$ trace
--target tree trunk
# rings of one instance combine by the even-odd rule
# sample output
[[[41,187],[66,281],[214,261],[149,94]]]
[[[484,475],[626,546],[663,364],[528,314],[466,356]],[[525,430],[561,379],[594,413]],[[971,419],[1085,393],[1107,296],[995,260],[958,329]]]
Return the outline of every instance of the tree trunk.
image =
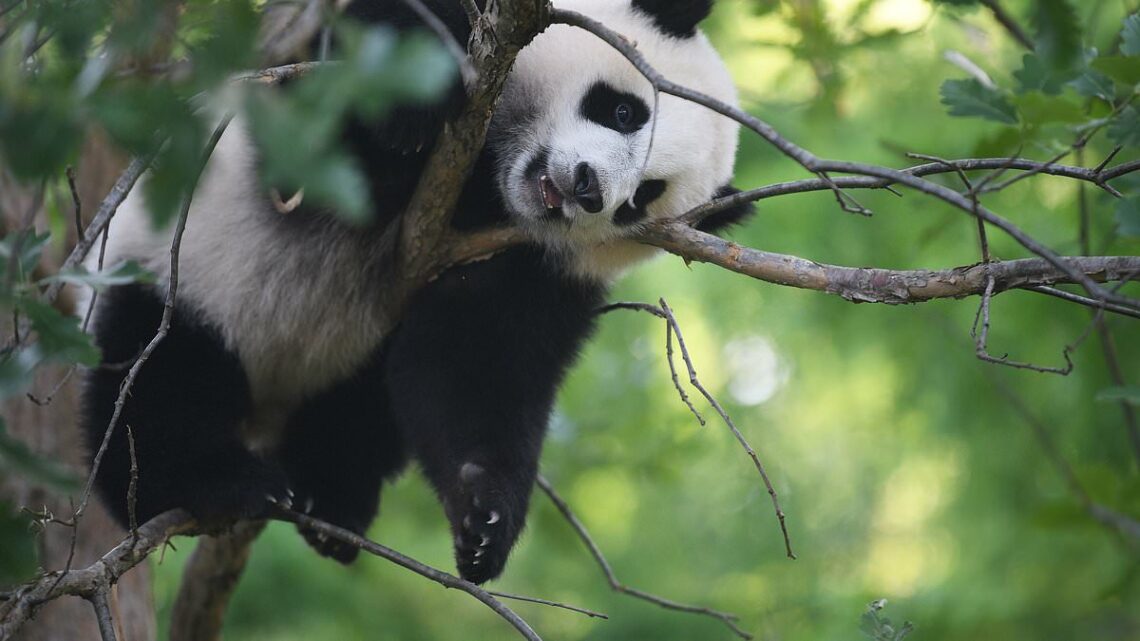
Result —
[[[78,406],[79,376],[72,374],[46,405],[40,406],[23,396],[10,399],[1,408],[10,435],[25,443],[35,454],[64,464],[82,479],[87,479],[87,457],[75,422]],[[149,567],[143,563],[127,574],[113,590],[110,606],[119,641],[147,641],[156,637],[156,630]],[[76,641],[100,638],[92,606],[79,598],[63,598],[44,605],[31,624],[24,627],[17,638],[23,641]],[[76,175],[84,214],[93,213],[124,164],[98,136],[91,136],[83,151]],[[126,534],[106,513],[94,496],[80,522],[72,567],[87,566],[120,541]],[[14,506],[40,511],[45,508],[61,519],[69,519],[72,508],[69,498],[78,502],[79,496],[66,497],[19,476],[0,477],[0,497]],[[9,230],[18,230],[34,202],[32,190],[17,185],[0,166],[0,210],[6,214],[5,227]],[[73,530],[53,523],[38,537],[39,565],[48,571],[66,568]],[[40,398],[48,397],[68,372],[63,368],[55,366],[38,369],[31,392]],[[74,225],[69,223],[66,246],[50,250],[42,267],[53,272],[75,240]],[[64,311],[72,312],[74,296],[61,296],[59,304]],[[64,188],[60,208],[71,216],[70,196]],[[36,214],[36,228],[41,232],[47,228],[42,210]],[[10,336],[11,327],[4,327],[4,337]]]

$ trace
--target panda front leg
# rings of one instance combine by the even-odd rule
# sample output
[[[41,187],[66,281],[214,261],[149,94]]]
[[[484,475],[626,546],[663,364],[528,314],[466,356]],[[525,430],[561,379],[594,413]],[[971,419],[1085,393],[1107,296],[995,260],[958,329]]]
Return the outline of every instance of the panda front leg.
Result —
[[[295,509],[363,535],[377,515],[382,482],[398,474],[406,462],[402,438],[390,419],[381,379],[381,366],[377,356],[347,380],[307,401],[290,418],[279,453],[296,496]],[[357,548],[326,537],[310,529],[298,526],[299,533],[321,554],[346,564],[354,561],[359,552]]]
[[[385,364],[386,384],[394,418],[411,450],[439,496],[451,525],[458,568],[462,578],[479,583],[499,576],[523,527],[553,400],[563,376],[593,326],[594,309],[601,297],[601,289],[573,283],[550,269],[550,263],[536,249],[516,248],[489,260],[451,270],[417,294],[406,309],[401,325],[389,340]]]
[[[131,483],[131,436],[137,462],[135,515],[139,523],[171,508],[185,508],[207,528],[226,526],[236,520],[264,516],[271,501],[286,502],[290,499],[285,476],[276,465],[253,454],[241,441],[239,428],[251,409],[248,382],[238,358],[226,349],[217,333],[177,309],[168,333],[139,371],[114,429],[96,477],[97,487],[110,511],[124,527],[129,521],[128,491]],[[80,422],[92,456],[101,446],[129,368],[155,334],[162,315],[163,302],[156,289],[141,284],[112,288],[99,297],[95,319],[95,341],[102,351],[102,364],[86,374]]]
[[[450,525],[457,568],[461,577],[478,584],[499,576],[524,526],[534,483],[550,404],[542,399],[527,401],[525,408],[504,399],[493,386],[474,384],[465,375],[489,377],[489,373],[466,370],[461,366],[424,367],[426,362],[420,359],[412,370],[404,369],[388,383],[400,423],[425,475],[437,492]],[[451,383],[464,384],[458,379],[466,377],[467,389],[459,390]]]

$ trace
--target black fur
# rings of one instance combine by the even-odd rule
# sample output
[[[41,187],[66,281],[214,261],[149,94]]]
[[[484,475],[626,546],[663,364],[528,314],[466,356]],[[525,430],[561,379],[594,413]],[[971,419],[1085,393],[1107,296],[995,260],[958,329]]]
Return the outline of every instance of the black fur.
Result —
[[[727,230],[733,226],[741,223],[755,212],[754,201],[745,201],[734,205],[724,210],[715,213],[707,217],[697,225],[697,229],[709,233],[715,233]],[[715,192],[714,199],[724,198],[740,193],[742,191],[730,185],[724,185]]]
[[[712,8],[712,0],[633,0],[632,6],[639,11],[652,17],[657,27],[667,34],[684,39],[695,36],[697,25],[708,16]]]
[[[287,480],[277,464],[254,457],[239,437],[240,422],[251,411],[248,383],[238,358],[226,350],[216,332],[195,321],[192,311],[177,309],[168,334],[151,355],[137,377],[112,436],[97,479],[102,496],[112,514],[124,525],[128,522],[129,453],[128,428],[134,437],[138,467],[136,515],[139,523],[173,507],[185,507],[209,526],[219,526],[238,518],[254,518],[265,515],[268,495],[280,500],[286,499]],[[97,452],[111,419],[121,383],[128,369],[154,335],[163,311],[162,300],[150,286],[130,285],[111,289],[98,300],[96,343],[102,350],[102,365],[89,373],[84,391],[83,426],[91,452]]]
[[[266,515],[270,497],[362,534],[377,515],[381,485],[415,458],[437,493],[451,526],[458,569],[465,579],[481,582],[497,577],[524,525],[549,414],[563,376],[594,328],[594,312],[605,296],[603,285],[567,276],[558,262],[539,247],[514,247],[490,259],[450,270],[412,296],[399,325],[359,372],[301,405],[289,418],[280,443],[261,458],[242,441],[242,424],[252,411],[249,384],[239,359],[223,345],[219,332],[180,302],[169,334],[142,368],[111,439],[96,481],[114,516],[126,524],[130,461],[126,427],[133,433],[139,464],[137,514],[139,523],[169,508],[183,507],[210,525]],[[353,231],[376,239],[404,207],[435,138],[463,92],[458,86],[437,106],[400,109],[384,123],[350,123],[343,135],[371,180],[378,215],[372,228]],[[151,286],[133,285],[114,288],[99,298],[95,328],[104,364],[88,374],[82,424],[92,453],[98,449],[128,366],[154,334],[162,313],[162,300]],[[506,211],[494,182],[495,157],[485,149],[461,195],[454,226],[464,231],[504,223]],[[359,1],[347,13],[366,19],[412,23],[401,0]],[[328,233],[320,227],[344,223],[318,211],[266,218],[301,235]],[[461,42],[467,40],[467,18],[452,0],[428,0],[425,4],[447,22]],[[358,551],[302,529],[301,534],[322,554],[349,563]],[[667,187],[660,181],[648,181],[629,217],[640,219],[646,205]],[[714,231],[748,214],[749,205],[709,217],[700,228]],[[699,12],[659,12],[663,27],[675,31]]]

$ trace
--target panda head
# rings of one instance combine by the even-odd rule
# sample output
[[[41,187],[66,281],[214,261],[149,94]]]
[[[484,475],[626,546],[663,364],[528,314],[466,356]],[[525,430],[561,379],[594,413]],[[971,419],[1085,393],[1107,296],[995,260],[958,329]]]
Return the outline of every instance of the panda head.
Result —
[[[608,243],[631,235],[646,221],[681,214],[725,191],[732,174],[738,134],[738,124],[703,107],[662,93],[655,104],[653,87],[627,59],[591,33],[565,25],[553,25],[520,52],[489,130],[488,141],[498,157],[496,182],[511,218],[541,243],[573,250]],[[577,11],[598,20],[628,39],[660,73],[673,81],[736,106],[738,95],[722,60],[696,25],[710,12],[712,0],[555,0],[556,7]]]

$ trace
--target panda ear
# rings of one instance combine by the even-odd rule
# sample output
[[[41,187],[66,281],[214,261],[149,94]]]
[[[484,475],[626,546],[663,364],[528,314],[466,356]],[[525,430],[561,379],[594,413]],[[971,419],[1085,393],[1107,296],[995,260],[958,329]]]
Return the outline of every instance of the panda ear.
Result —
[[[717,233],[744,222],[749,217],[755,213],[754,203],[750,200],[733,205],[729,208],[710,215],[696,226],[698,230],[710,233]],[[717,190],[713,199],[723,198],[741,193],[741,190],[727,184]]]
[[[712,0],[633,0],[632,5],[634,9],[651,17],[658,28],[669,35],[684,39],[694,37],[696,30],[697,24],[710,14],[712,6]]]

